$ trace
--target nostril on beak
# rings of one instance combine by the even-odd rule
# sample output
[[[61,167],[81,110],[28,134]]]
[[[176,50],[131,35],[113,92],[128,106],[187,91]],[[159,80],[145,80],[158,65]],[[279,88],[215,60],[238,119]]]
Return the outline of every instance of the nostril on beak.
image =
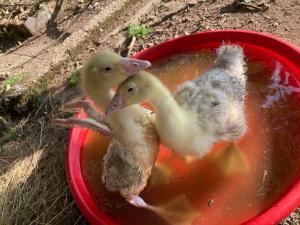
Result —
[[[138,63],[134,62],[133,64],[134,66],[138,66]]]

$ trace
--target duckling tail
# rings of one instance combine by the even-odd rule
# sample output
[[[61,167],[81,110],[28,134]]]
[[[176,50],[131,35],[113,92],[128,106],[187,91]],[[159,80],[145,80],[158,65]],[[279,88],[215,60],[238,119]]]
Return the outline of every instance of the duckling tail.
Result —
[[[230,71],[231,72],[239,74],[243,74],[245,71],[245,65],[243,48],[241,46],[237,45],[223,44],[216,50],[217,56],[214,65],[215,68],[223,68]]]

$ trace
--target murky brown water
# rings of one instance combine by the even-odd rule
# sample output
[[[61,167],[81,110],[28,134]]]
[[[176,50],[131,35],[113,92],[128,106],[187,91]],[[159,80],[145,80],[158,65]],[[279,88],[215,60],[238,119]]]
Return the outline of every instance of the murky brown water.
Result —
[[[174,154],[162,147],[147,187],[141,195],[146,202],[158,207],[159,215],[144,209],[139,209],[127,204],[124,199],[117,194],[108,192],[101,182],[102,160],[110,140],[92,132],[88,133],[82,156],[82,167],[85,178],[100,208],[114,219],[118,224],[135,225],[191,224],[196,225],[240,224],[268,208],[275,201],[280,197],[293,180],[299,168],[300,142],[300,105],[292,95],[300,91],[300,85],[296,80],[291,81],[293,75],[284,70],[278,62],[268,62],[269,66],[257,61],[248,61],[248,82],[246,104],[248,130],[245,136],[235,143],[217,143],[205,158],[188,164]],[[155,74],[172,90],[180,83],[187,79],[191,79],[206,70],[212,65],[213,58],[209,51],[197,54],[174,56],[153,64],[151,71]],[[287,83],[293,82],[293,86]]]

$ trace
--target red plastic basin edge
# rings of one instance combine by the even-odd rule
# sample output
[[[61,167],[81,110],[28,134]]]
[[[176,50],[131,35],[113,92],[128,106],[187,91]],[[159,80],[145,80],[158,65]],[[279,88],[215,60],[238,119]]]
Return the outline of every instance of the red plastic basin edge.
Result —
[[[145,59],[151,61],[188,49],[192,45],[203,41],[204,43],[208,41],[213,42],[240,42],[251,43],[257,45],[264,46],[265,48],[272,49],[281,54],[294,63],[299,69],[300,63],[300,49],[292,44],[271,35],[251,31],[229,30],[220,30],[218,31],[213,31],[198,33],[169,40],[148,49],[146,49],[133,56],[133,58]],[[94,225],[115,225],[112,220],[99,210],[88,191],[82,176],[80,157],[81,148],[88,130],[77,127],[71,129],[67,146],[66,157],[66,170],[69,186],[72,194],[78,207],[89,222]],[[243,224],[246,225],[271,225],[276,224],[286,217],[287,215],[300,205],[300,175],[287,191],[274,205],[264,212]],[[76,117],[86,117],[80,113]],[[300,74],[295,74],[300,79]]]

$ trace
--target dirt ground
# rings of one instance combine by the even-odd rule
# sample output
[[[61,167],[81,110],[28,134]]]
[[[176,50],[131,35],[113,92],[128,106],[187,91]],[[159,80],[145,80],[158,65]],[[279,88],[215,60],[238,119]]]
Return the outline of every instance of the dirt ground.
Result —
[[[80,224],[88,224],[79,211],[71,195],[67,184],[65,172],[65,147],[68,135],[68,129],[55,127],[50,123],[53,118],[67,117],[71,115],[60,110],[62,104],[76,97],[81,97],[78,87],[73,87],[66,85],[68,76],[73,69],[79,67],[86,58],[92,53],[108,47],[118,51],[121,47],[111,40],[104,44],[95,44],[86,48],[82,54],[77,56],[69,69],[62,70],[59,79],[54,79],[46,90],[38,99],[38,103],[25,112],[20,113],[12,112],[6,108],[0,108],[0,216],[0,225],[27,224],[53,224],[57,225]],[[218,29],[238,29],[251,30],[270,33],[289,41],[296,45],[300,46],[300,0],[280,0],[250,1],[255,7],[237,7],[232,0],[205,0],[199,1],[163,0],[160,5],[142,17],[140,23],[150,25],[152,32],[143,39],[139,39],[135,42],[132,53],[134,53],[168,39],[178,36],[202,31]],[[300,225],[300,213],[299,208],[280,224],[285,225]],[[128,21],[132,16],[129,11],[119,20]],[[97,5],[97,1],[92,1],[89,6]],[[79,17],[78,20],[85,20],[87,17]],[[265,5],[259,6],[262,1]],[[102,5],[104,1],[99,1]]]

